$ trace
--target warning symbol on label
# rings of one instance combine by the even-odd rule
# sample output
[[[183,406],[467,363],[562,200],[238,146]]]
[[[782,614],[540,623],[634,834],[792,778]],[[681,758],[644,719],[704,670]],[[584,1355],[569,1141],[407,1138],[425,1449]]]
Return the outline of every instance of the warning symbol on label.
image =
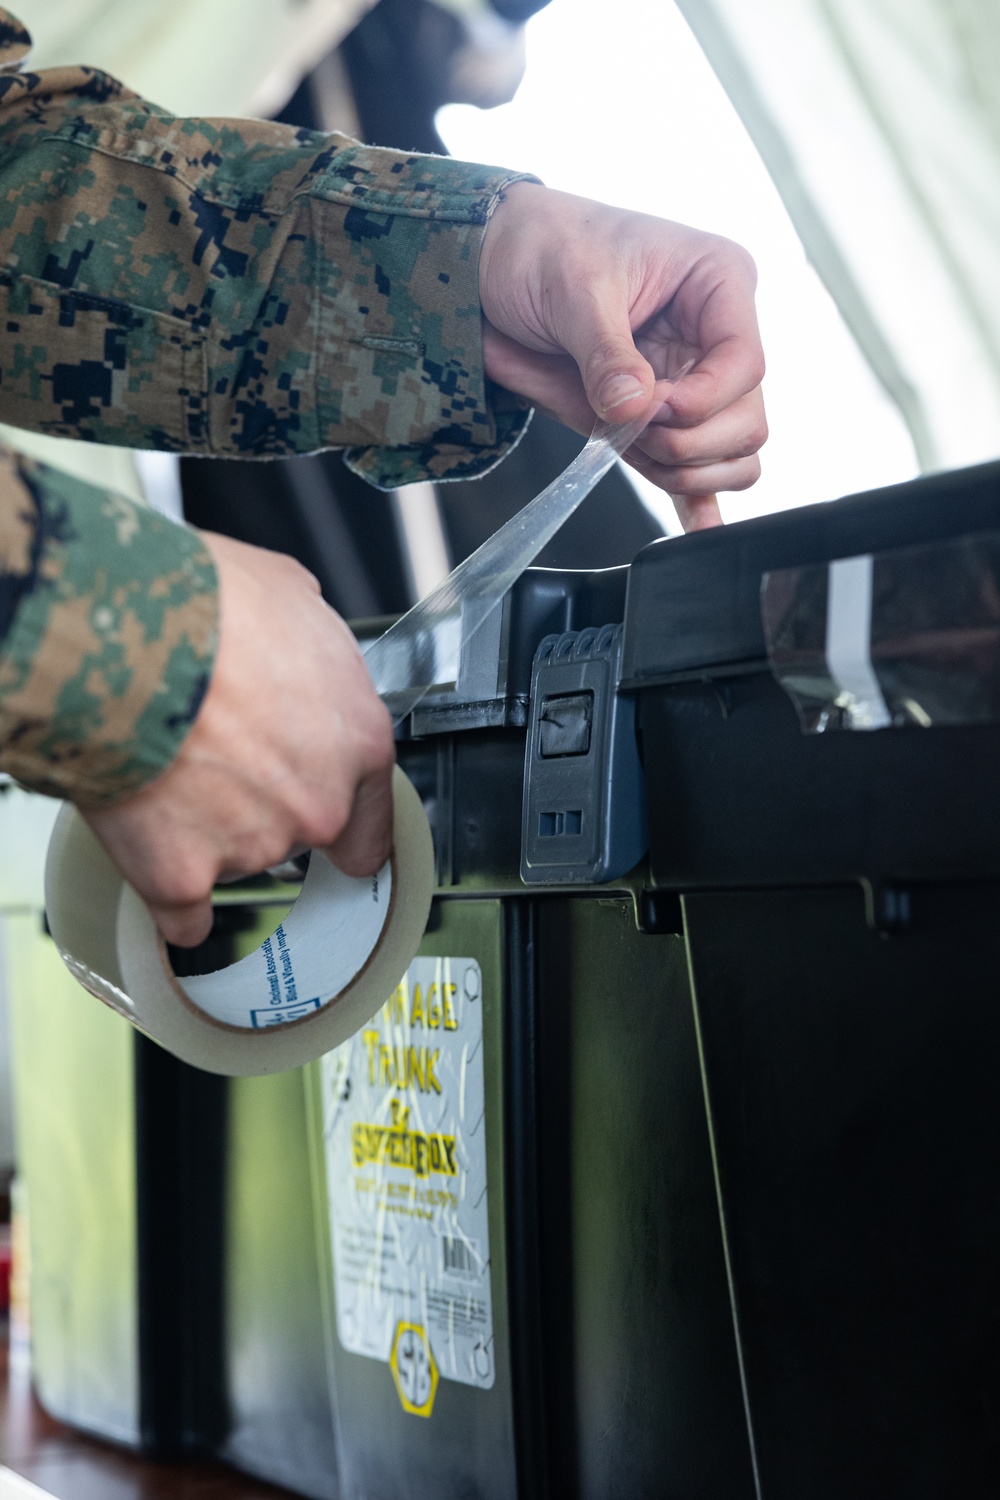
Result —
[[[439,1377],[439,1373],[423,1327],[409,1322],[400,1322],[396,1329],[390,1356],[390,1366],[402,1407],[408,1413],[429,1418],[432,1413]]]

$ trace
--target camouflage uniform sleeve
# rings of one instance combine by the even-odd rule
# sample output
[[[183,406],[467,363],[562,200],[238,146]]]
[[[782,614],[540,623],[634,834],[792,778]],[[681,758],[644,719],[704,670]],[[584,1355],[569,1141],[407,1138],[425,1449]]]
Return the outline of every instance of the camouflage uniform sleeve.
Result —
[[[215,568],[197,533],[121,497],[0,449],[0,768],[34,789],[83,803],[105,801],[139,788],[167,767],[191,727],[209,680],[218,629]]]
[[[517,439],[529,416],[521,402],[486,382],[482,361],[477,263],[484,228],[507,183],[523,174],[360,146],[356,141],[257,122],[178,120],[144,102],[108,76],[81,66],[34,73],[22,68],[31,40],[16,18],[0,9],[0,419],[55,435],[180,452],[269,456],[339,446],[364,477],[388,487],[424,477],[463,478],[487,471]],[[209,679],[217,631],[217,585],[211,559],[196,534],[116,496],[0,449],[0,768],[39,790],[87,804],[135,791],[167,767],[192,725]]]
[[[485,226],[506,185],[525,174],[359,145],[345,136],[318,134],[261,121],[177,119],[153,107],[101,72],[76,66],[36,73],[8,68],[0,74],[0,313],[5,331],[0,359],[0,419],[42,431],[117,444],[205,454],[275,455],[338,447],[367,479],[387,487],[423,478],[465,478],[485,472],[515,443],[529,415],[519,400],[488,384],[483,371],[477,261]]]

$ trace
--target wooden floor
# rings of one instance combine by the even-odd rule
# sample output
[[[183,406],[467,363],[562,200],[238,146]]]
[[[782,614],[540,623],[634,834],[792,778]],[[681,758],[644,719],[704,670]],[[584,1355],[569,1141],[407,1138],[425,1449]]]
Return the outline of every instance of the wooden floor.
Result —
[[[38,1500],[47,1495],[59,1500],[276,1500],[291,1493],[240,1475],[225,1466],[212,1463],[177,1464],[148,1462],[114,1447],[83,1436],[46,1415],[31,1391],[26,1372],[9,1367],[6,1329],[4,1325],[0,1350],[0,1466],[0,1500]]]

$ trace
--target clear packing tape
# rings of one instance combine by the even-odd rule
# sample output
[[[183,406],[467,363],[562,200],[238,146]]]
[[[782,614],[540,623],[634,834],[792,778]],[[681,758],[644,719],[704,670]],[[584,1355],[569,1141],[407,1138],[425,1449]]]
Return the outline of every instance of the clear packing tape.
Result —
[[[761,607],[768,658],[773,674],[791,698],[805,733],[967,725],[1000,721],[1000,532],[994,531],[767,573],[762,580]]]
[[[303,1065],[344,1042],[373,1016],[397,986],[416,953],[426,927],[434,885],[434,855],[429,827],[417,792],[397,766],[394,779],[393,855],[376,877],[360,880],[345,876],[315,851],[292,910],[258,949],[226,968],[181,980],[172,970],[166,948],[143,901],[123,880],[79,814],[68,805],[59,813],[46,861],[46,906],[50,930],[66,965],[83,986],[180,1059],[209,1071],[236,1076],[265,1074]],[[646,425],[649,416],[618,428],[600,424],[575,461],[552,483],[369,648],[365,657],[375,684],[398,725],[432,686],[455,679],[462,650],[534,558]]]
[[[364,656],[374,683],[399,725],[432,687],[457,682],[462,652],[529,565],[649,423],[649,415],[619,427],[598,423],[589,441],[565,471],[454,570],[436,588],[368,647]],[[679,380],[692,367],[689,363],[674,379]]]

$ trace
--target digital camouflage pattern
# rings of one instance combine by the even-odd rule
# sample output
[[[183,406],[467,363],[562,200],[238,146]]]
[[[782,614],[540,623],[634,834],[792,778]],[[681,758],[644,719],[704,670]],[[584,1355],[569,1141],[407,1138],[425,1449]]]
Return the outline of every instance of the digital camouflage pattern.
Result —
[[[484,227],[505,186],[523,174],[359,145],[351,139],[257,121],[175,119],[100,72],[80,66],[33,73],[20,66],[31,42],[18,21],[0,13],[0,420],[52,434],[185,453],[271,456],[339,446],[358,473],[383,486],[482,474],[516,442],[527,418],[522,403],[485,381],[477,265]],[[209,557],[193,534],[41,466],[8,461],[0,472],[0,632],[0,766],[35,786],[81,800],[119,795],[142,784],[168,764],[190,726],[211,659],[215,606]]]
[[[122,497],[9,453],[0,453],[0,485],[5,523],[0,531],[0,625],[7,625],[0,660],[0,741],[4,769],[39,790],[86,802],[103,800],[146,783],[169,763],[190,728],[207,686],[216,642],[217,607],[215,570],[198,534]]]

